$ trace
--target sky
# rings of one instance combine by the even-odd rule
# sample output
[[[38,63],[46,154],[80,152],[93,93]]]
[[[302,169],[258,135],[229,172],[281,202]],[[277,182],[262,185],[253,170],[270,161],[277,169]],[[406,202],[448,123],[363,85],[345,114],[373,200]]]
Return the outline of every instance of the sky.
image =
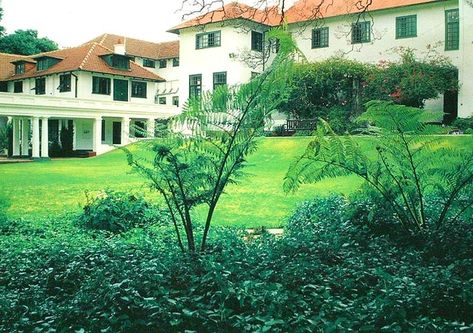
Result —
[[[58,43],[60,47],[70,47],[82,44],[104,33],[112,33],[155,42],[169,41],[179,39],[176,34],[167,33],[166,31],[181,22],[183,12],[177,12],[181,5],[180,0],[0,0],[0,5],[3,9],[4,17],[0,24],[6,28],[8,34],[18,29],[36,29],[40,37],[47,37]]]

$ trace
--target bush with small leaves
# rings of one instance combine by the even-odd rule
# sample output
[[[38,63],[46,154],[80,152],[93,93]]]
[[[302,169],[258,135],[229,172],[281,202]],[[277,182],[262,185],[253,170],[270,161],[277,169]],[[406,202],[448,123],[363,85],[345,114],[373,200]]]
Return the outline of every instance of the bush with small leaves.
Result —
[[[106,190],[93,197],[87,194],[87,202],[83,209],[83,213],[78,217],[78,224],[87,229],[103,230],[114,233],[121,233],[137,227],[144,227],[152,224],[161,223],[168,223],[169,219],[169,215],[167,212],[149,204],[142,196],[128,193]]]

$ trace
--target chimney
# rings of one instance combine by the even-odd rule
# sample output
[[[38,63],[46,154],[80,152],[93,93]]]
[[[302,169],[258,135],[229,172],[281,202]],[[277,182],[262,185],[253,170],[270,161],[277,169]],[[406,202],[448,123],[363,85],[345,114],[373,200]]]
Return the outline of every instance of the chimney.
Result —
[[[125,44],[119,39],[117,44],[114,45],[114,54],[125,55],[126,51]]]

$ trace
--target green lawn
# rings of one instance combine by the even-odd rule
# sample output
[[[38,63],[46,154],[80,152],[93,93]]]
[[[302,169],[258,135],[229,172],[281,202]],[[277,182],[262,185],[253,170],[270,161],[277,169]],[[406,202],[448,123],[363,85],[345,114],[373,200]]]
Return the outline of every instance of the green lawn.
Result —
[[[87,159],[64,159],[33,163],[0,165],[0,195],[8,198],[12,204],[9,213],[13,217],[29,217],[55,215],[78,210],[85,201],[85,191],[97,191],[105,188],[148,192],[144,179],[130,172],[130,168],[126,163],[124,152],[114,151],[99,157]],[[303,186],[298,193],[286,195],[282,190],[282,181],[290,163],[297,155],[301,154],[309,141],[308,138],[292,137],[294,138],[262,138],[258,151],[249,158],[250,166],[245,169],[246,175],[238,185],[228,186],[227,194],[223,196],[217,208],[216,224],[258,227],[263,225],[270,227],[283,225],[285,219],[300,202],[318,195],[327,195],[331,193],[350,193],[356,190],[361,183],[356,177],[340,177],[336,179],[324,181],[314,185]],[[445,137],[444,145],[472,147],[473,137],[461,136],[456,137]],[[358,138],[363,147],[369,149],[369,138]],[[196,209],[197,216],[202,215],[202,209]]]

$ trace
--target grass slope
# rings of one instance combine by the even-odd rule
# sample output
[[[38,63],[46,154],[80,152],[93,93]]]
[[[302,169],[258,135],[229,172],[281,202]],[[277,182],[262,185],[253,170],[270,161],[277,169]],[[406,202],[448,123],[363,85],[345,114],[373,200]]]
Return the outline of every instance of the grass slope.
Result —
[[[99,157],[88,159],[58,159],[46,162],[0,165],[0,195],[9,199],[12,205],[9,211],[10,216],[28,218],[55,215],[78,210],[85,201],[85,191],[98,191],[104,188],[148,192],[144,179],[131,173],[123,152],[115,151]],[[295,138],[269,138],[261,139],[258,151],[249,158],[249,166],[245,169],[246,175],[239,184],[229,186],[218,206],[215,218],[216,223],[222,225],[234,225],[252,227],[262,226],[273,227],[282,225],[286,216],[302,201],[316,196],[337,193],[349,194],[356,190],[362,182],[353,176],[323,181],[317,184],[304,186],[295,194],[286,195],[282,190],[283,179],[289,165],[294,158],[302,153],[310,139],[308,138],[294,137]],[[473,143],[473,137],[445,137],[444,145],[471,147]],[[366,138],[358,138],[360,145],[370,150],[370,140]],[[204,208],[200,207],[195,213],[203,219]]]

